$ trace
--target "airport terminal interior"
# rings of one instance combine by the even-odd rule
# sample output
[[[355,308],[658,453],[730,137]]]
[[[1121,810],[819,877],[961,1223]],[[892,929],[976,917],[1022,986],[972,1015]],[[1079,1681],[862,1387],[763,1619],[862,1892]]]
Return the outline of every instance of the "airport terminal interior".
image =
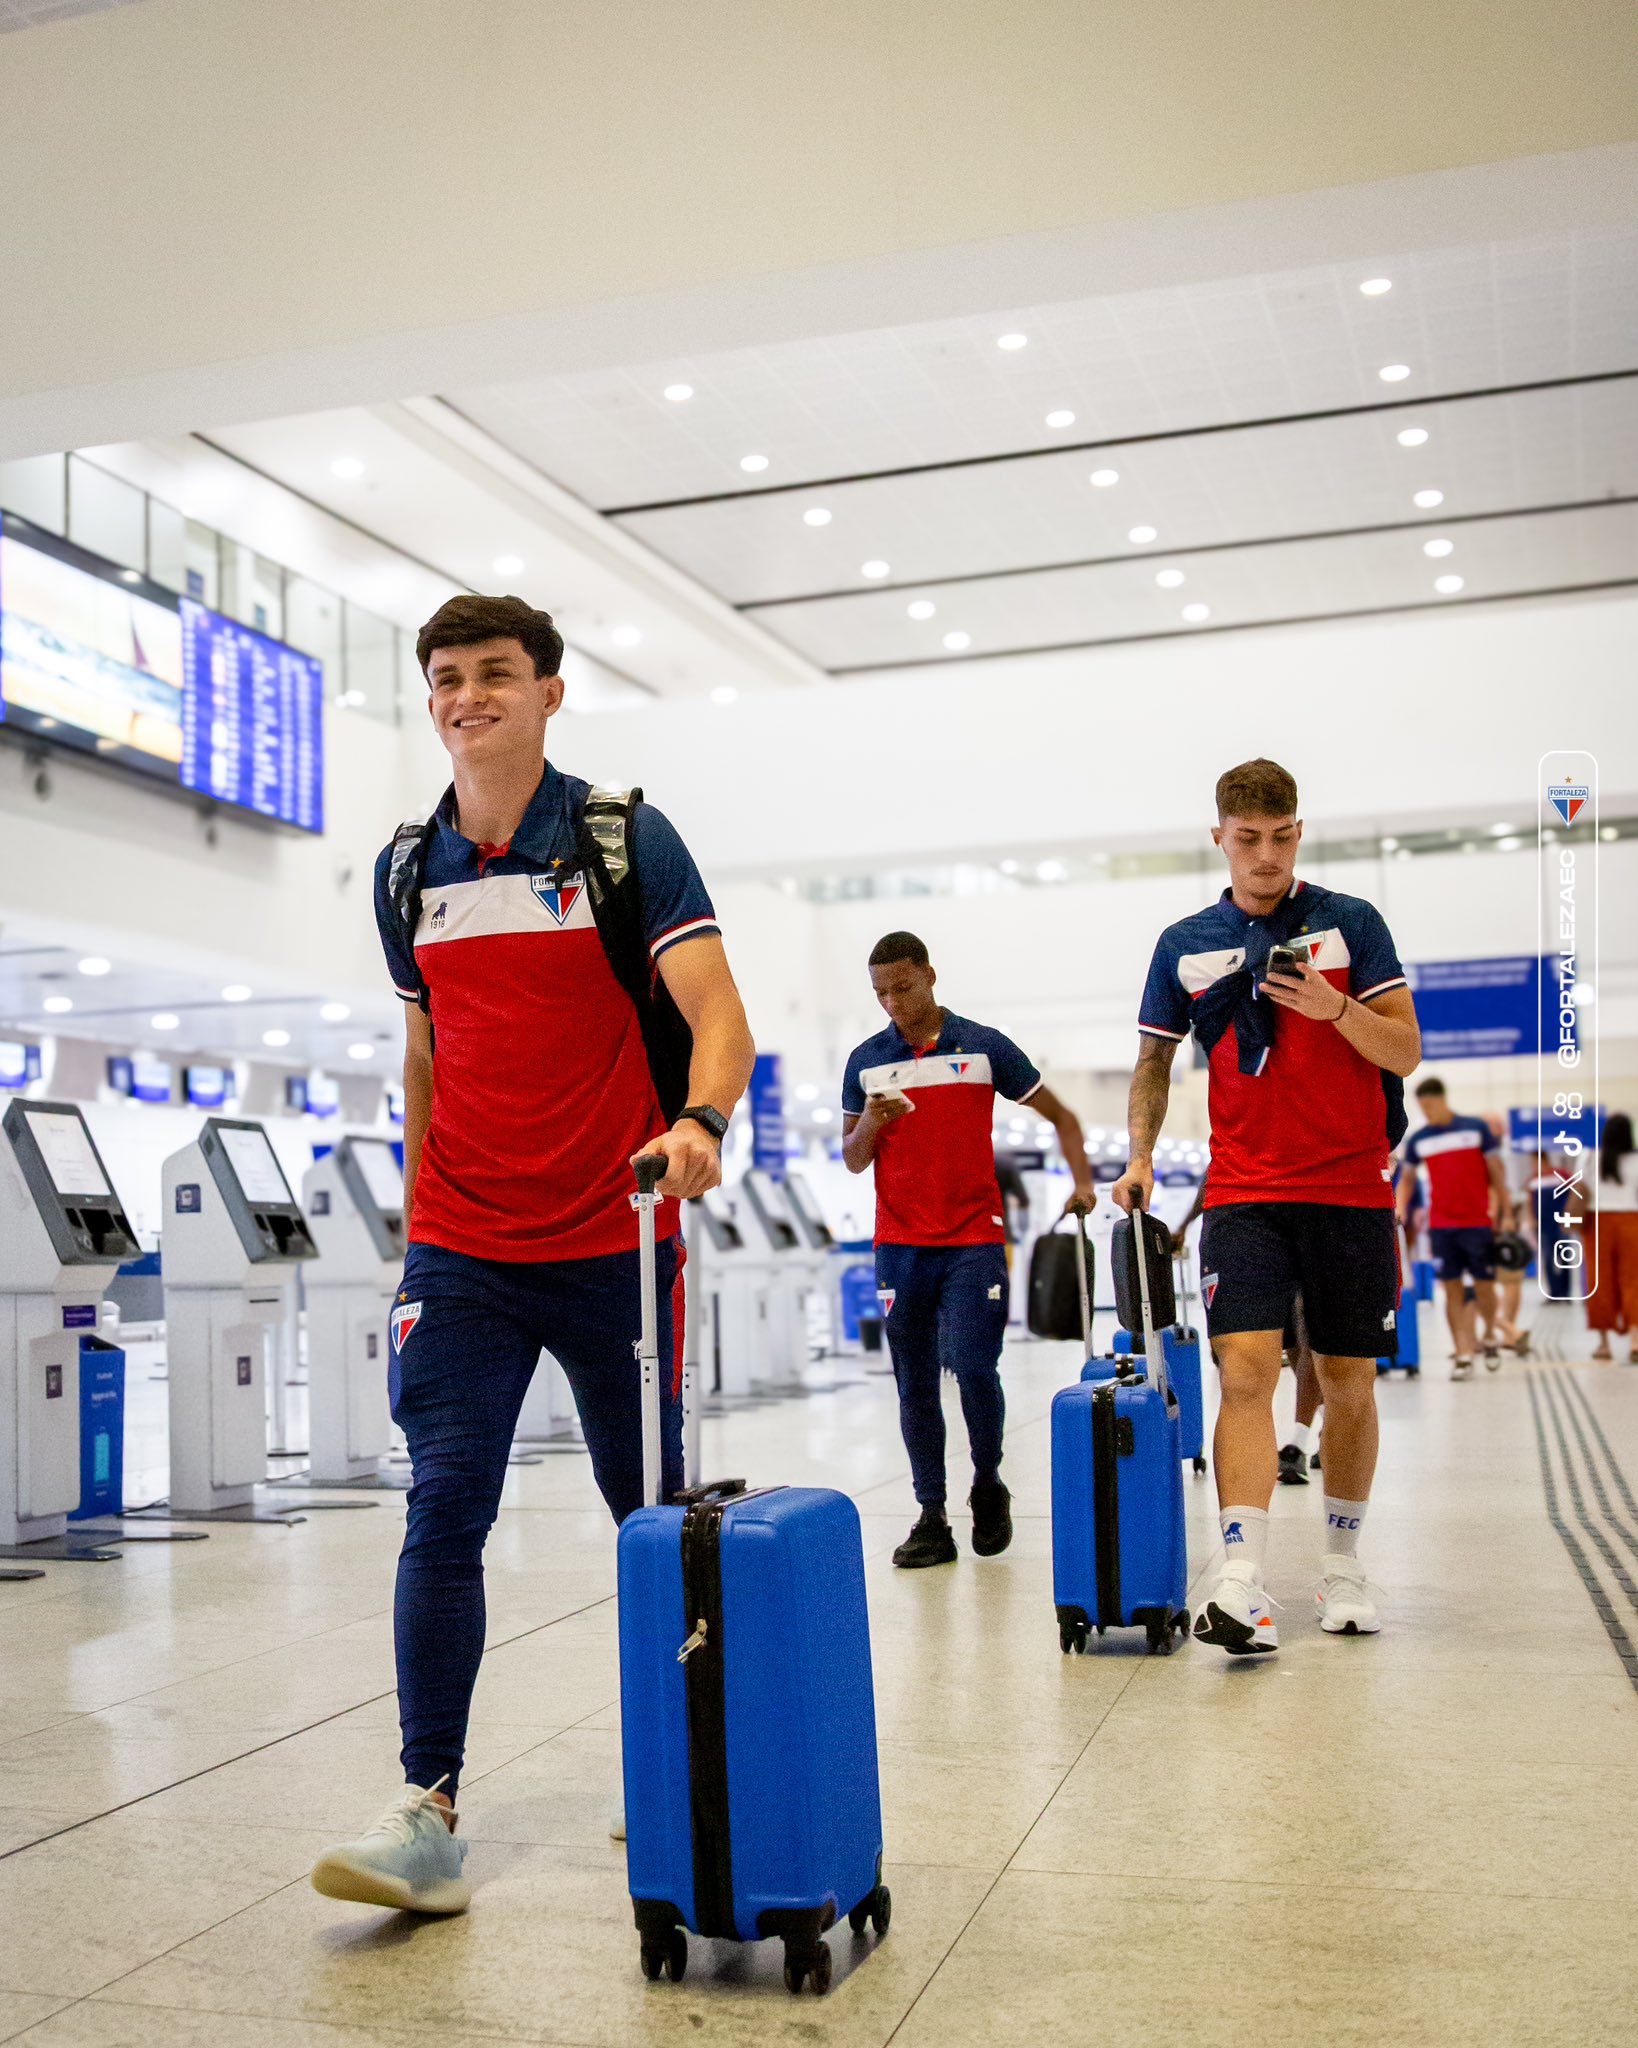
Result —
[[[1105,0],[790,1],[0,0],[0,1653],[0,2039],[27,2048],[554,2048],[1120,2044],[1638,2044],[1638,164],[1638,14],[1605,0],[1119,6]],[[642,1510],[617,1541],[568,1371],[539,1350],[500,1478],[455,1837],[430,1807],[367,1839],[465,1844],[454,1893],[407,1911],[318,1880],[403,1788],[393,1592],[412,1486],[405,1360],[438,1339],[473,1416],[495,1401],[497,1309],[450,1355],[405,1254],[511,1271],[499,1196],[459,1245],[404,1200],[431,1089],[493,1065],[464,1140],[508,1160],[513,1086],[545,1111],[559,1180],[609,1153],[609,1108],[582,1085],[612,1001],[658,1121],[657,989],[719,933],[756,1047],[708,1192],[679,1204],[687,1270],[634,1362],[637,1220],[618,1132],[597,1249],[624,1259],[616,1370],[678,1387],[686,1484],[751,1488]],[[1241,1531],[1220,1498],[1240,1344],[1223,1203],[1322,1207],[1232,1176],[1319,1151],[1356,1111],[1340,1084],[1247,1052],[1251,994],[1211,1051],[1204,1017],[1255,941],[1178,941],[1160,1009],[1157,940],[1228,890],[1217,778],[1259,760],[1296,778],[1299,882],[1375,908],[1293,969],[1367,1021],[1413,1003],[1421,1047],[1362,1201],[1397,1238],[1375,1385],[1380,1464],[1344,1541],[1296,1324],[1281,1330],[1260,1655],[1214,1615]],[[705,887],[647,925],[634,995],[606,922],[644,815],[619,807],[573,879],[525,843],[436,825],[475,877],[409,918],[439,1034],[382,951],[377,861],[483,745],[430,716],[422,624],[473,593],[549,611],[563,642],[549,763],[665,814]],[[922,1262],[963,1254],[999,1277],[925,1341],[946,1427],[951,1563],[894,1563],[922,1506],[900,1420]],[[905,1235],[891,1150],[958,1129],[983,1183],[976,1236]],[[1141,1266],[1122,1210],[1134,1065],[1175,1044],[1151,1202],[1178,1255]],[[601,1009],[506,1010],[521,932],[553,929],[605,975]],[[1011,1543],[992,1540],[968,1353],[998,1344]],[[945,1019],[848,1064],[925,957]],[[1334,1554],[1356,1542],[1370,1605],[1339,1634]],[[1475,1165],[1476,1213],[1439,1223],[1460,1158]],[[1304,1314],[1365,1388],[1309,1273]],[[1138,1598],[1143,1513],[1172,1591]],[[463,939],[475,1028],[450,1008]]]

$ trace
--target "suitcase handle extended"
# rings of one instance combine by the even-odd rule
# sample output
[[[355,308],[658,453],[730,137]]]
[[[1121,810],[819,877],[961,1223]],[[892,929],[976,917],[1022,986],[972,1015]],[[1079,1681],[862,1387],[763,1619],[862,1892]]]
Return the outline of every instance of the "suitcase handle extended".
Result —
[[[1170,1397],[1169,1382],[1164,1359],[1164,1346],[1154,1327],[1149,1288],[1147,1218],[1142,1189],[1134,1186],[1130,1191],[1131,1215],[1141,1311],[1142,1334],[1149,1379],[1167,1401]]]
[[[639,1228],[640,1332],[637,1347],[640,1379],[643,1491],[646,1505],[663,1505],[662,1415],[659,1376],[656,1228],[657,1190],[669,1164],[661,1154],[646,1154],[634,1160]]]
[[[1083,1342],[1083,1355],[1088,1358],[1091,1353],[1093,1317],[1092,1300],[1091,1247],[1085,1214],[1076,1212],[1077,1239],[1077,1273]]]

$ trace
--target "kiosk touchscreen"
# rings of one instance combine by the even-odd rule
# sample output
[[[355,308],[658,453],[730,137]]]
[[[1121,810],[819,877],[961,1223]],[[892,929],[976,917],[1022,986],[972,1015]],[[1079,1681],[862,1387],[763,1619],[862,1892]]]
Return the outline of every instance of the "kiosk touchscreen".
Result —
[[[389,1141],[346,1135],[306,1172],[302,1184],[303,1206],[319,1257],[303,1271],[307,1308],[309,1403],[309,1478],[314,1485],[395,1484],[382,1475],[381,1465],[391,1446],[388,1382],[388,1324],[405,1257],[404,1178]]]
[[[73,1104],[18,1099],[9,1104],[0,1123],[0,1547],[61,1539],[80,1496],[80,1339],[97,1331],[104,1292],[120,1263],[139,1254],[138,1244],[80,1110]]]
[[[295,1263],[315,1257],[316,1247],[263,1128],[259,1123],[210,1117],[197,1140],[165,1160],[162,1175],[162,1257],[169,1371],[172,1510],[194,1515],[239,1509],[251,1504],[254,1486],[267,1478],[266,1395],[270,1336],[287,1313]]]

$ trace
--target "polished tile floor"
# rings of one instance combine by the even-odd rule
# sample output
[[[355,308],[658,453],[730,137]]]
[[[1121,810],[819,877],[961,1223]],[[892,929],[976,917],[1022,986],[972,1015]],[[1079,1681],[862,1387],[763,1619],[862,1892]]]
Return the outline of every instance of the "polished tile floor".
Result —
[[[1010,1346],[1008,1463],[1019,1533],[1006,1558],[906,1576],[887,1562],[913,1511],[887,1380],[820,1370],[809,1398],[744,1409],[707,1424],[710,1467],[848,1487],[865,1516],[894,1926],[882,1945],[833,1933],[837,1982],[826,2000],[784,1993],[777,1948],[698,1944],[683,1985],[641,1978],[619,1852],[604,1834],[619,1769],[612,1538],[578,1454],[515,1469],[490,1550],[490,1648],[479,1687],[463,1810],[477,1895],[467,1918],[427,1923],[319,1899],[304,1874],[322,1844],[369,1821],[396,1786],[389,1600],[402,1499],[289,1527],[217,1528],[207,1543],[134,1549],[114,1565],[55,1564],[35,1583],[0,1585],[0,2037],[48,2048],[367,2048],[367,2044],[893,2043],[902,2048],[1118,2043],[1638,2043],[1638,1667],[1617,1652],[1638,1637],[1638,1372],[1574,1364],[1587,1347],[1574,1321],[1552,1344],[1565,1359],[1453,1386],[1426,1310],[1427,1376],[1383,1386],[1384,1464],[1365,1539],[1389,1621],[1377,1640],[1322,1639],[1309,1596],[1319,1537],[1319,1487],[1277,1495],[1271,1557],[1285,1647],[1254,1668],[1193,1647],[1156,1661],[1116,1637],[1082,1660],[1059,1655],[1050,1592],[1046,1405],[1074,1363],[1068,1346]],[[162,1395],[139,1357],[131,1401],[132,1497],[161,1483]],[[1207,1481],[1191,1482],[1191,1559],[1204,1570],[1216,1534]]]

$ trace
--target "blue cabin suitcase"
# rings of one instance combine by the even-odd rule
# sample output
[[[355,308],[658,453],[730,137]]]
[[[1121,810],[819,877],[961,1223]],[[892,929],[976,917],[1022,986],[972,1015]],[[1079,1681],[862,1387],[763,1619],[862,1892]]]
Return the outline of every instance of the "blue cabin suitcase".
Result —
[[[1092,1630],[1141,1625],[1153,1652],[1168,1653],[1190,1624],[1186,1609],[1187,1567],[1179,1406],[1150,1320],[1146,1274],[1140,1286],[1146,1333],[1146,1363],[1124,1365],[1114,1377],[1083,1378],[1054,1397],[1051,1414],[1054,1592],[1061,1648],[1066,1652],[1084,1652]]]
[[[879,1937],[888,1931],[892,1899],[880,1879],[883,1841],[862,1539],[857,1510],[845,1494],[813,1488],[746,1489],[740,1480],[689,1489],[670,1505],[643,1507],[626,1519],[618,1539],[619,1626],[628,1878],[645,1974],[684,1975],[688,1933],[744,1941],[783,1938],[787,1987],[828,1990],[833,1966],[823,1934],[844,1914],[857,1936],[869,1920]],[[640,1173],[644,1303],[643,1344],[645,1491],[659,1493],[660,1437],[652,1262],[654,1171]]]
[[[1191,1460],[1196,1474],[1207,1472],[1204,1438],[1204,1414],[1200,1339],[1197,1331],[1184,1322],[1166,1327],[1161,1334],[1168,1377],[1179,1401],[1181,1458]],[[1112,1347],[1116,1358],[1132,1355],[1135,1341],[1128,1331],[1118,1330]],[[1102,1365],[1102,1361],[1089,1361],[1086,1374],[1096,1377],[1092,1367]]]

